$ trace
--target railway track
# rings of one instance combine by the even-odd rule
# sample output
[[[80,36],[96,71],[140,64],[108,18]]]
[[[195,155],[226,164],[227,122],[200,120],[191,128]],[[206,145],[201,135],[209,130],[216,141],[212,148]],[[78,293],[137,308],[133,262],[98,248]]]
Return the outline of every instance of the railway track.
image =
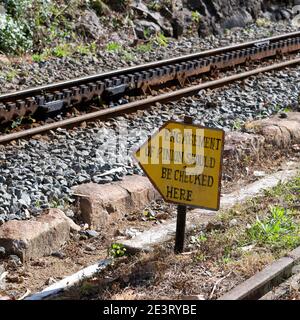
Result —
[[[127,68],[52,84],[1,95],[0,100],[0,124],[4,124],[19,118],[39,114],[45,115],[65,110],[80,104],[85,104],[95,101],[108,101],[126,94],[134,94],[134,92],[151,93],[151,88],[176,82],[183,87],[187,81],[200,75],[216,72],[254,61],[258,61],[268,58],[281,57],[285,55],[294,53],[300,50],[300,31],[283,35],[206,51],[202,52]],[[139,101],[121,106],[98,111],[102,114],[115,113],[147,104],[146,99],[143,103]],[[298,58],[281,65],[277,64],[269,68],[259,68],[254,74],[279,68],[298,63]],[[159,101],[159,97],[149,98],[148,104]],[[235,81],[252,74],[246,73],[242,76],[236,76]],[[179,94],[168,94],[169,98],[180,96],[184,91]],[[185,87],[185,94],[190,94],[194,91]],[[229,76],[222,84],[233,80]],[[168,96],[162,95],[164,101]],[[99,117],[99,112],[93,114]],[[211,82],[211,86],[216,85]],[[196,85],[191,88],[196,89]]]

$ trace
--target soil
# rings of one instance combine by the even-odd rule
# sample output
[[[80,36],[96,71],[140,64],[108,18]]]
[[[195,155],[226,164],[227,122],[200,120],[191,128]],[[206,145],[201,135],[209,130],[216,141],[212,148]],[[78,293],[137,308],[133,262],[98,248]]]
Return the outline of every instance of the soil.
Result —
[[[0,295],[8,296],[13,299],[17,299],[25,294],[34,293],[40,291],[50,284],[76,272],[97,261],[108,257],[108,249],[112,243],[116,243],[121,239],[129,238],[139,232],[146,230],[157,224],[165,223],[176,216],[176,206],[159,200],[150,204],[143,212],[136,212],[125,216],[123,220],[117,222],[106,232],[98,237],[89,239],[85,236],[75,233],[64,247],[59,251],[60,257],[53,256],[45,257],[27,263],[18,267],[12,266],[7,257],[3,263],[5,270],[9,272],[5,290],[0,291]],[[272,257],[262,252],[257,258],[245,261],[252,272],[245,273],[241,276],[233,273],[227,274],[223,266],[214,266],[208,261],[202,267],[190,263],[196,258],[193,250],[182,255],[178,261],[177,256],[172,255],[174,245],[169,243],[163,251],[143,261],[140,256],[131,258],[124,257],[125,266],[130,262],[130,266],[137,267],[144,263],[147,268],[153,268],[149,276],[156,278],[156,269],[166,277],[180,277],[179,282],[185,282],[190,289],[186,294],[195,294],[194,289],[187,283],[193,280],[194,283],[205,283],[207,296],[214,283],[226,276],[221,282],[226,288],[230,288],[243,280],[245,276],[250,276],[264,266],[272,261]],[[267,174],[278,170],[285,158],[279,157],[276,163],[271,161],[264,161],[248,170],[248,175],[223,184],[223,192],[228,193],[238,189],[242,186],[259,179],[252,174],[256,170],[263,171]],[[102,294],[97,298],[108,298],[117,299],[120,288],[106,295]],[[151,292],[146,296],[133,295],[135,299],[151,297],[156,299],[158,294],[161,299],[160,292],[156,293],[157,288],[153,287],[155,295],[151,296]],[[177,288],[171,298],[175,298],[184,293]],[[139,277],[132,268],[131,277]],[[129,295],[126,289],[121,295]],[[193,278],[188,278],[187,274],[193,274]],[[167,270],[168,266],[172,266],[173,270]],[[218,293],[223,292],[219,287]],[[256,265],[257,260],[259,260],[259,266]],[[122,268],[122,263],[118,268]],[[165,291],[164,298],[167,295]]]

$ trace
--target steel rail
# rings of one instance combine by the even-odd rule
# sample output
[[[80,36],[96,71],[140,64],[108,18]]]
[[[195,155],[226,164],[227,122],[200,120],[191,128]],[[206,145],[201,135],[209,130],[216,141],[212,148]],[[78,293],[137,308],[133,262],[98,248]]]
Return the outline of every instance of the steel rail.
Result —
[[[206,57],[220,53],[226,53],[233,50],[244,49],[250,46],[260,43],[270,41],[270,42],[282,40],[300,36],[300,31],[295,32],[276,36],[270,37],[233,45],[229,46],[212,49],[200,52],[158,61],[143,64],[136,66],[105,72],[89,76],[77,78],[69,80],[58,82],[52,84],[44,85],[36,87],[13,92],[0,95],[0,101],[19,97],[33,95],[45,91],[59,89],[66,87],[75,86],[85,83],[99,80],[104,78],[116,76],[123,75],[148,69],[156,67],[160,67],[165,65],[183,62],[189,60]]]
[[[235,81],[241,80],[249,77],[255,75],[262,73],[280,69],[290,66],[296,65],[300,63],[300,58],[295,59],[275,64],[270,66],[262,67],[216,80],[203,83],[172,92],[133,102],[119,106],[98,111],[63,120],[50,124],[42,125],[42,126],[22,131],[5,135],[0,137],[0,144],[7,143],[11,141],[26,137],[31,136],[59,128],[72,126],[84,122],[108,117],[131,112],[148,107],[156,103],[172,101],[188,95],[193,95],[203,89],[220,87]]]

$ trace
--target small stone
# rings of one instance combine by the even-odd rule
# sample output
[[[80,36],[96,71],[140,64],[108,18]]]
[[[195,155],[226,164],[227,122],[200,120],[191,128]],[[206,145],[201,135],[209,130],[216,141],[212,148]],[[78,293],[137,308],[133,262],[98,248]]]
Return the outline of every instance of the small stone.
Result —
[[[65,258],[65,254],[61,252],[57,251],[56,251],[51,254],[51,255],[60,259],[64,259]]]
[[[86,252],[87,251],[91,251],[90,252],[97,250],[95,249],[97,248],[91,245],[87,244],[85,247]]]
[[[262,177],[266,176],[266,173],[263,171],[254,171],[253,174],[255,177]]]
[[[9,266],[14,268],[22,266],[22,263],[20,259],[17,255],[10,255],[9,258],[8,264]]]
[[[292,274],[296,274],[300,273],[300,264],[295,265],[292,269]]]
[[[134,228],[130,228],[130,229],[125,230],[125,235],[129,237],[129,238],[133,238],[142,233],[138,230]]]
[[[251,251],[254,247],[256,245],[250,245],[242,247],[241,246],[241,250],[245,252],[247,252]]]
[[[69,209],[65,211],[66,216],[70,218],[73,218],[75,215],[73,211]]]
[[[229,226],[232,227],[233,227],[237,225],[238,224],[238,220],[236,219],[232,219],[231,221],[230,219]]]
[[[213,230],[219,230],[224,229],[224,225],[221,223],[223,222],[217,221],[212,222],[214,221],[210,222],[209,222],[206,227],[207,228],[205,228],[207,232],[209,232]]]
[[[4,247],[0,246],[0,257],[4,257],[6,253],[6,251]]]
[[[99,233],[97,231],[93,230],[86,230],[85,233],[89,238],[94,238],[99,236]]]
[[[283,119],[286,119],[288,117],[287,113],[281,112],[283,113],[280,113],[279,117]]]

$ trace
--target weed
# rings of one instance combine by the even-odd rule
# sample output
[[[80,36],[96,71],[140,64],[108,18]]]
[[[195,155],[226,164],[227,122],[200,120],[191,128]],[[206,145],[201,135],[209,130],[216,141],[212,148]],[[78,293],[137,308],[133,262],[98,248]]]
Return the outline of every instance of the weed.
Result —
[[[280,248],[292,248],[296,246],[300,242],[299,235],[299,225],[294,222],[292,218],[292,214],[291,210],[282,208],[282,207],[275,206],[270,208],[270,214],[266,219],[261,220],[257,217],[255,222],[248,231],[248,233],[250,240],[259,244],[267,244],[273,247]]]
[[[151,35],[151,30],[147,27],[146,27],[143,32],[145,39],[148,39]]]
[[[17,118],[16,120],[12,121],[11,125],[11,129],[18,128],[16,127],[20,126],[23,120],[23,117],[19,117],[21,118]]]
[[[44,61],[43,56],[42,54],[33,54],[32,56],[32,60],[35,62],[40,62]]]
[[[146,44],[141,44],[136,47],[136,49],[139,53],[143,53],[150,52],[153,48],[152,44],[153,43],[149,42]]]
[[[57,57],[60,58],[66,57],[71,55],[72,53],[70,45],[66,44],[61,44],[57,46],[52,50],[52,54]]]
[[[192,11],[191,16],[193,22],[197,24],[201,21],[201,16],[199,12],[197,11]]]
[[[158,46],[164,46],[164,47],[168,45],[168,40],[162,33],[158,33],[156,36],[155,41]]]
[[[124,51],[123,55],[122,56],[123,59],[127,62],[133,61],[134,59],[133,53],[132,55],[130,52]]]
[[[200,247],[202,243],[206,242],[207,240],[207,238],[203,232],[201,232],[200,235],[196,236],[191,236],[190,241],[190,242],[198,247]]]
[[[124,256],[126,253],[126,247],[125,249],[124,245],[117,243],[113,243],[109,249],[109,256],[116,258]]]
[[[109,42],[106,46],[106,50],[110,52],[114,52],[119,51],[123,48],[122,47],[119,43],[115,42]]]
[[[264,18],[258,18],[256,21],[256,25],[259,27],[266,27],[270,26],[270,21]]]
[[[151,220],[156,220],[156,218],[153,212],[149,210],[145,210],[144,209],[143,214],[148,220],[153,221]]]
[[[242,120],[238,119],[234,121],[233,124],[233,129],[236,130],[240,130],[242,128],[243,122]]]
[[[11,81],[16,77],[17,73],[15,70],[11,69],[6,75],[6,79],[7,81]]]

